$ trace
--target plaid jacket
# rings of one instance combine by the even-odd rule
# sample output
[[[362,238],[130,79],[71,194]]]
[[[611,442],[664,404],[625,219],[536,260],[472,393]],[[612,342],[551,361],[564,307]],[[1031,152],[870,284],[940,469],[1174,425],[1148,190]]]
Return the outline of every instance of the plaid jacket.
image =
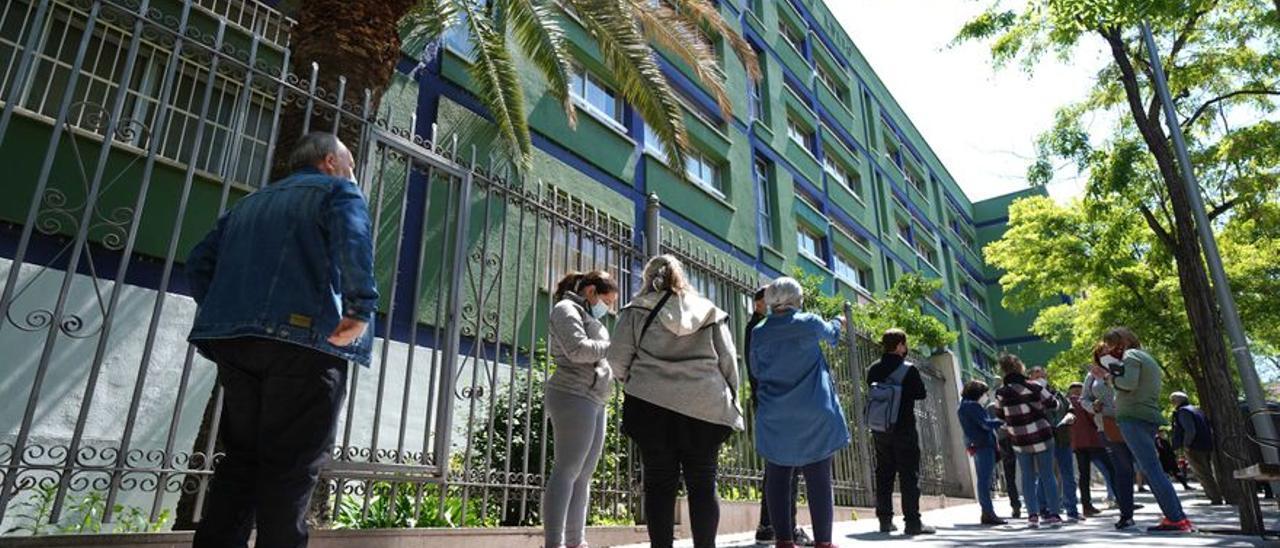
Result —
[[[1003,378],[1003,386],[995,392],[998,404],[997,416],[1005,421],[1015,451],[1019,453],[1037,453],[1047,450],[1054,436],[1053,429],[1046,416],[1045,409],[1055,408],[1058,403],[1048,389],[1038,383],[1030,382],[1021,374],[1013,373]]]

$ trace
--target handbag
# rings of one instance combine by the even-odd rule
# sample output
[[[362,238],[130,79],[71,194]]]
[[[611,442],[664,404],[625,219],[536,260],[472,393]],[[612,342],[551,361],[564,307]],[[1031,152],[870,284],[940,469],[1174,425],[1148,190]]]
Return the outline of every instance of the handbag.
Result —
[[[1103,428],[1104,434],[1107,440],[1113,443],[1124,443],[1124,439],[1121,433],[1115,418],[1109,417],[1103,417]]]

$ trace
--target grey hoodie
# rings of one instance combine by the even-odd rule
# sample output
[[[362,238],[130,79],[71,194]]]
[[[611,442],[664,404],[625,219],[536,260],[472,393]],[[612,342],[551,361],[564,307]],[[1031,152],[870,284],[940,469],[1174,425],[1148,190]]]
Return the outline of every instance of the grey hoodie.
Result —
[[[588,398],[602,405],[608,400],[612,387],[612,376],[609,366],[604,360],[605,354],[610,345],[609,334],[606,328],[587,311],[585,299],[571,292],[566,292],[550,312],[548,350],[556,365],[555,371],[545,385],[549,388]]]
[[[683,295],[673,295],[664,305],[642,339],[641,332],[649,313],[663,296],[662,292],[648,292],[636,298],[621,311],[614,338],[607,355],[615,377],[624,383],[626,394],[699,420],[727,426],[739,431],[744,429],[743,417],[737,401],[739,378],[735,350],[727,322],[728,315],[708,300],[690,291]]]

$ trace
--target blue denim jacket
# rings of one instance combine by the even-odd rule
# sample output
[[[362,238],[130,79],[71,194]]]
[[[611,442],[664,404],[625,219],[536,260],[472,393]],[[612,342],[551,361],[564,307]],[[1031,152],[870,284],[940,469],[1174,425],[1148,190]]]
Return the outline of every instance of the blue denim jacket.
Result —
[[[316,169],[303,169],[241,199],[218,221],[214,229],[189,253],[185,268],[198,309],[188,340],[200,348],[203,341],[251,336],[290,342],[368,366],[372,344],[373,318],[379,300],[373,272],[372,231],[367,204],[358,187],[352,181],[323,174]],[[326,340],[343,316],[370,323],[364,335],[345,348],[332,345]]]

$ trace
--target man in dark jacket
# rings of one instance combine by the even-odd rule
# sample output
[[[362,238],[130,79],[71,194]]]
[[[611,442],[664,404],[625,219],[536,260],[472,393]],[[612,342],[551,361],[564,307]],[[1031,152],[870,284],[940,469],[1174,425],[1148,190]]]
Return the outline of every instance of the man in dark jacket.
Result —
[[[871,366],[867,375],[867,384],[887,382],[896,369],[905,365],[907,370],[901,384],[901,402],[898,419],[890,432],[873,432],[876,459],[875,472],[876,513],[880,523],[880,531],[886,533],[894,531],[892,499],[894,478],[899,479],[902,511],[904,518],[906,535],[934,534],[935,530],[922,524],[919,508],[920,491],[918,479],[921,453],[914,411],[915,401],[926,399],[927,393],[922,377],[914,365],[905,362],[908,349],[906,333],[899,329],[890,329],[883,334],[881,342],[883,353],[882,358]]]
[[[750,350],[753,330],[767,319],[767,310],[764,298],[765,288],[759,288],[755,294],[753,300],[753,312],[746,325],[744,337],[744,349]],[[761,543],[773,543],[777,537],[770,521],[765,494],[761,488],[760,516],[756,533],[756,542]],[[796,523],[796,505],[794,496],[798,491],[798,482],[801,468],[797,467],[793,476],[791,491],[793,495],[791,503],[792,524]],[[793,533],[793,542],[797,545],[812,546],[813,542],[805,530],[797,526]],[[747,363],[748,382],[752,392],[751,405],[753,414],[757,406],[756,391],[756,378],[751,373],[750,363]],[[762,486],[767,480],[767,471],[762,479]],[[747,350],[745,359],[749,361],[751,353]]]
[[[1190,404],[1188,396],[1182,392],[1173,392],[1169,397],[1175,409],[1171,420],[1173,431],[1172,445],[1174,450],[1185,449],[1186,458],[1210,501],[1214,505],[1224,504],[1223,494],[1216,480],[1212,457],[1215,446],[1212,427],[1202,410]]]
[[[313,133],[303,136],[289,157],[294,173],[243,198],[217,221],[215,228],[190,252],[185,268],[198,309],[188,340],[217,365],[224,401],[220,435],[226,454],[216,466],[206,511],[193,540],[194,548],[245,546],[256,522],[257,546],[300,547],[307,545],[306,509],[321,468],[333,447],[337,418],[345,394],[348,361],[369,365],[373,316],[379,299],[373,276],[371,225],[366,202],[353,177],[354,160],[348,149],[331,133]]]

